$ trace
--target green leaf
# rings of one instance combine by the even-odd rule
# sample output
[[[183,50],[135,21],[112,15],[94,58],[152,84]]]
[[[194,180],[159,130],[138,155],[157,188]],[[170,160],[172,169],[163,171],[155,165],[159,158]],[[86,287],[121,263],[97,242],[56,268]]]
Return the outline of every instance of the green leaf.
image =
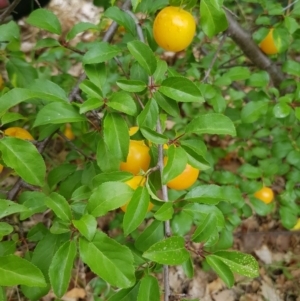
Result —
[[[89,49],[85,55],[83,57],[83,63],[86,64],[96,64],[108,61],[109,60],[118,55],[121,50],[120,48],[114,45],[110,45],[109,43],[105,42],[98,42],[100,43],[95,43],[95,45]]]
[[[259,276],[259,267],[257,262],[253,256],[239,252],[235,251],[219,251],[213,254],[213,256],[218,258],[219,259],[229,267],[232,272],[237,273],[244,276],[253,278]]]
[[[130,250],[125,246],[120,244],[102,232],[97,232],[93,241],[89,242],[83,238],[80,238],[79,243],[80,256],[84,263],[86,263],[94,273],[112,285],[121,288],[127,288],[133,286],[135,282],[135,270],[133,264],[133,256]]]
[[[157,65],[157,61],[155,56],[149,46],[142,42],[137,40],[127,43],[127,47],[132,56],[134,57],[141,66],[147,73],[149,75],[153,75],[156,69]]]
[[[85,121],[86,119],[78,113],[78,111],[75,107],[68,103],[62,103],[54,102],[56,103],[51,103],[43,107],[38,113],[36,117],[36,119],[33,126],[35,127],[37,126],[49,124],[60,124]]]
[[[174,117],[176,117],[180,115],[178,103],[174,100],[168,97],[163,96],[162,94],[157,91],[154,95],[154,98],[159,106],[170,115]]]
[[[106,214],[108,211],[116,209],[120,207],[126,203],[130,200],[133,194],[133,190],[126,184],[121,182],[105,182],[95,189],[88,201],[88,205],[87,209],[94,217],[98,217]]]
[[[140,130],[143,135],[147,140],[152,142],[156,144],[162,144],[167,143],[169,139],[164,135],[162,134],[157,133],[157,132],[146,127],[141,127]]]
[[[210,185],[204,185],[198,186],[189,191],[186,195],[184,199],[189,201],[196,202],[213,205],[217,204],[225,198],[223,192],[222,187],[212,184]]]
[[[61,45],[59,41],[52,38],[46,38],[39,40],[36,42],[35,49],[49,48],[54,47],[60,47]]]
[[[168,160],[163,170],[162,179],[162,183],[165,184],[179,175],[183,172],[186,167],[187,161],[187,157],[186,153],[183,148],[171,146],[168,150]]]
[[[98,30],[98,27],[94,24],[87,22],[78,22],[80,23],[75,24],[72,28],[68,33],[66,36],[66,41],[69,41],[73,39],[76,35],[80,33],[91,29]]]
[[[107,301],[128,301],[137,300],[138,291],[140,283],[139,281],[135,286],[132,287],[127,289],[123,289],[119,290],[108,299]]]
[[[273,109],[274,116],[277,118],[283,118],[287,117],[290,113],[292,109],[286,102],[282,101],[275,105]]]
[[[79,87],[82,91],[88,95],[88,97],[102,99],[102,92],[100,88],[92,82],[90,80],[86,79],[80,83]]]
[[[1,276],[0,279],[0,286],[14,286],[22,284],[29,286],[35,286],[42,287],[46,286],[46,283],[42,273],[36,266],[26,260],[15,255],[7,255],[9,256],[0,257],[0,272]]]
[[[76,255],[76,243],[73,241],[68,241],[60,246],[60,247],[55,254],[50,265],[49,270],[49,276],[51,285],[55,295],[60,298],[65,294],[68,289],[70,280],[71,279],[73,266]]]
[[[117,158],[115,154],[112,154],[110,150],[102,137],[97,137],[98,141],[97,150],[97,155],[96,153],[97,159],[97,163],[100,168],[103,172],[110,172],[114,171],[119,170],[121,160]]]
[[[249,68],[247,67],[232,67],[234,68],[230,68],[228,72],[226,73],[226,77],[228,77],[233,81],[244,80],[249,78],[251,74]]]
[[[299,77],[300,75],[300,63],[299,63],[294,60],[286,60],[283,65],[282,67],[282,71],[287,73],[288,74],[293,75]]]
[[[155,220],[138,236],[138,237],[135,242],[135,247],[140,251],[145,251],[149,248],[154,244],[164,238],[164,227],[162,222]]]
[[[161,85],[158,90],[160,92],[164,95],[179,102],[193,102],[202,103],[204,100],[202,96],[201,92],[197,86],[190,80],[188,78],[182,77],[169,77],[162,82]]]
[[[173,236],[174,237],[167,238],[162,241],[156,243],[150,247],[147,251],[143,253],[143,257],[155,262],[162,264],[173,265],[177,265],[181,264],[189,258],[189,252],[185,248],[185,241],[183,237],[179,237]]]
[[[142,92],[147,86],[143,81],[135,80],[119,80],[115,83],[119,86],[118,87],[127,92],[132,92],[130,93],[138,92]]]
[[[226,116],[221,114],[215,113],[210,113],[208,114],[202,115],[197,117],[190,122],[186,127],[186,133],[206,134],[210,134],[227,135],[236,136],[236,131],[233,122]]]
[[[159,108],[155,100],[154,99],[150,99],[145,106],[145,107],[138,116],[137,119],[137,124],[140,128],[143,127],[147,127],[151,129],[154,129],[157,123],[159,112]]]
[[[47,210],[45,203],[47,196],[43,193],[36,191],[24,191],[19,197],[19,202],[26,206],[27,210],[20,213],[20,220],[22,220],[27,219],[27,218],[32,216],[33,214],[43,212]]]
[[[262,171],[258,168],[247,163],[245,163],[240,167],[238,171],[240,174],[241,175],[250,179],[256,179],[261,177],[262,175]]]
[[[90,241],[94,238],[97,228],[97,221],[94,216],[86,214],[85,214],[78,220],[73,220],[72,222],[74,226],[86,239]]]
[[[77,165],[65,163],[58,166],[51,170],[48,175],[48,184],[50,188],[51,189],[52,189],[60,182],[66,178],[71,174],[74,173],[77,168]]]
[[[127,236],[129,234],[133,231],[142,223],[145,218],[149,204],[150,200],[150,197],[146,187],[138,187],[135,191],[127,207],[123,221],[124,234]]]
[[[300,120],[300,108],[295,108],[295,115],[298,120]]]
[[[129,136],[128,127],[124,119],[119,114],[115,113],[108,113],[105,117],[103,123],[104,132],[103,135],[104,141],[108,148],[111,153],[111,155],[121,160],[122,161],[126,161],[129,149]]]
[[[81,114],[85,114],[86,112],[94,110],[100,108],[104,103],[104,101],[102,99],[98,98],[89,98],[80,105],[80,108],[79,113]]]
[[[154,277],[150,275],[146,275],[141,281],[141,283],[139,289],[137,301],[156,301],[160,300],[160,290],[157,278]]]
[[[209,36],[210,37],[212,37],[218,33],[223,31],[227,29],[228,25],[226,16],[222,8],[223,0],[202,0],[200,3],[200,13],[201,17],[200,20],[201,26],[205,34]]]
[[[7,72],[11,82],[13,83],[14,87],[22,87],[20,88],[27,87],[34,80],[37,78],[37,72],[35,68],[27,62],[21,59],[12,57],[7,61],[6,66]]]
[[[246,85],[252,87],[256,87],[261,88],[267,86],[270,80],[270,77],[268,72],[264,71],[257,71],[259,72],[252,73],[250,77],[246,82]]]
[[[107,75],[105,63],[100,63],[96,64],[91,64],[84,65],[84,69],[87,75],[91,82],[92,82],[101,89],[103,89],[103,87],[106,81],[107,77]]]
[[[14,202],[8,200],[0,199],[0,219],[1,219],[12,214],[23,212],[29,210],[23,205],[21,205]]]
[[[266,216],[271,213],[274,208],[274,204],[273,203],[269,204],[267,204],[260,200],[256,198],[251,196],[250,199],[250,201],[254,210],[258,215],[262,216]]]
[[[132,17],[128,14],[116,6],[111,6],[104,12],[104,16],[113,20],[119,25],[124,26],[134,37],[136,34],[136,26],[134,21]]]
[[[248,103],[242,108],[241,114],[241,118],[244,124],[245,123],[252,123],[258,120],[258,119],[261,115],[266,113],[268,106],[268,102],[264,101],[252,101]]]
[[[16,43],[16,50],[19,50],[19,46],[20,34],[20,28],[17,24],[16,22],[12,21],[5,24],[1,24],[0,29],[0,41],[3,42],[11,42],[7,45]]]
[[[61,25],[57,17],[54,13],[49,10],[45,9],[35,9],[29,16],[26,20],[27,23],[34,26],[52,33],[59,35],[62,33]]]
[[[174,213],[173,204],[172,202],[166,202],[155,212],[154,217],[158,220],[163,221],[170,220],[172,217]]]
[[[218,238],[217,228],[216,227],[217,217],[213,214],[210,215],[206,215],[206,217],[200,223],[195,231],[192,236],[192,240],[195,242],[205,242],[209,240],[213,235],[214,237],[216,233]]]
[[[5,222],[0,222],[0,240],[2,240],[3,236],[9,235],[10,233],[14,231],[14,228],[9,224]]]
[[[116,181],[120,181],[124,182],[129,180],[133,177],[132,173],[123,171],[116,171],[114,172],[108,172],[99,174],[94,177],[92,181],[92,186],[96,188],[97,187],[103,183],[107,182]]]
[[[112,94],[112,95],[106,103],[107,106],[116,110],[117,111],[125,113],[131,116],[135,116],[137,112],[137,107],[135,102],[131,95],[125,92],[121,91],[122,92],[116,92]]]
[[[55,214],[58,217],[63,221],[67,222],[71,221],[72,217],[72,215],[69,203],[66,200],[63,196],[55,192],[52,192],[46,200],[45,202],[46,206],[50,208]]]
[[[5,137],[0,140],[0,150],[2,154],[2,158],[6,166],[11,167],[22,179],[30,184],[42,187],[44,184],[45,179],[46,169],[45,163],[41,155],[36,148],[31,142],[17,138],[11,137]]]
[[[219,209],[215,206],[205,205],[203,204],[194,203],[186,205],[183,209],[183,212],[188,214],[193,217],[193,219],[197,224],[202,221],[206,219],[208,215],[209,216],[212,215],[216,217],[216,222],[215,226],[218,230],[219,231],[224,228],[225,224],[225,220],[223,214],[220,209]]]
[[[213,255],[209,255],[205,257],[207,262],[217,274],[224,282],[228,287],[232,287],[234,283],[234,276],[232,272],[228,266],[221,260],[217,257]]]
[[[186,276],[191,279],[194,277],[194,266],[193,261],[190,255],[189,257],[182,265],[182,267]]]
[[[18,113],[8,112],[7,112],[2,116],[1,120],[1,124],[3,125],[19,120],[23,119],[26,120],[26,117],[25,117]]]

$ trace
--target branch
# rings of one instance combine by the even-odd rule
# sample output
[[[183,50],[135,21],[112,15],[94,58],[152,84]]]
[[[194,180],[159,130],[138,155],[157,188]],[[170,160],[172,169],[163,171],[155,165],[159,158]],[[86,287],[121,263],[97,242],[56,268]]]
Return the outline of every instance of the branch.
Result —
[[[247,57],[259,68],[268,72],[273,83],[275,87],[279,89],[281,84],[285,77],[281,70],[264,54],[253,40],[251,36],[247,31],[243,29],[233,16],[231,12],[230,12],[225,8],[228,24],[227,34],[229,35],[240,48]]]
[[[10,15],[14,10],[17,5],[22,1],[20,0],[14,0],[4,11],[0,16],[0,24],[4,21],[6,17]]]

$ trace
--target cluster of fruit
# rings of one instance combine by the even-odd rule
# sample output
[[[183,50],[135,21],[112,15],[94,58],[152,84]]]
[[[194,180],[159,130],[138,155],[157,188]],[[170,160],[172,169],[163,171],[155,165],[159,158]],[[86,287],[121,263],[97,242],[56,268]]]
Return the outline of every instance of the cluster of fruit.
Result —
[[[157,44],[162,48],[168,51],[177,52],[183,50],[190,45],[194,37],[196,28],[196,23],[194,18],[192,14],[185,10],[179,7],[169,6],[161,10],[157,15],[154,21],[153,28],[153,32],[154,38]],[[260,48],[265,54],[270,55],[277,54],[279,51],[274,38],[274,28],[271,28],[267,35],[262,41],[259,46]]]

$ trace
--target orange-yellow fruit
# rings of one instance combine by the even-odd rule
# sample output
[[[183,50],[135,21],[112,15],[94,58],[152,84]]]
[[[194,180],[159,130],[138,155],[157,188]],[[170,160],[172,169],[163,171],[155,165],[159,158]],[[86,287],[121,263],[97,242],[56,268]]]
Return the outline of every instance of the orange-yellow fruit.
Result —
[[[9,136],[19,138],[25,140],[34,140],[33,136],[26,130],[22,128],[18,127],[11,127],[4,130],[4,134],[7,136]]]
[[[293,228],[290,230],[295,231],[296,231],[300,230],[300,218],[298,218],[297,222]]]
[[[75,138],[75,136],[72,130],[72,128],[70,124],[66,124],[64,132],[64,136],[70,140],[74,140]]]
[[[278,50],[275,44],[273,33],[274,28],[271,28],[269,32],[265,38],[262,41],[259,46],[262,51],[266,54],[270,55],[277,54],[278,52]]]
[[[177,52],[183,50],[190,45],[192,41],[195,34],[196,26],[195,20],[193,16],[187,11],[179,7],[169,6],[161,10],[157,15],[154,21],[153,28],[153,32],[154,38],[158,45],[164,49],[170,51]]]
[[[126,162],[121,162],[120,166],[120,170],[130,172],[136,175],[142,170],[147,171],[150,165],[151,158],[149,152],[149,147],[143,142],[145,141],[140,141],[130,140],[129,151]]]
[[[130,127],[129,130],[129,136],[132,136],[138,132],[139,128],[140,127],[134,126],[132,127]]]
[[[140,186],[144,186],[146,181],[145,177],[141,176],[134,176],[133,178],[125,182],[125,183],[133,189],[135,190]],[[126,204],[120,207],[123,212],[126,212],[127,208],[128,205],[130,201],[129,200]],[[154,205],[150,202],[148,206],[148,207],[147,211],[151,211]]]
[[[268,187],[264,187],[258,191],[254,194],[255,197],[260,200],[267,204],[271,203],[273,201],[274,197],[274,193],[272,189]]]
[[[167,183],[167,186],[172,189],[177,190],[184,190],[189,188],[195,183],[198,178],[200,171],[189,164],[187,164],[186,167],[182,173]],[[167,162],[167,157],[165,157],[164,161],[165,166]]]

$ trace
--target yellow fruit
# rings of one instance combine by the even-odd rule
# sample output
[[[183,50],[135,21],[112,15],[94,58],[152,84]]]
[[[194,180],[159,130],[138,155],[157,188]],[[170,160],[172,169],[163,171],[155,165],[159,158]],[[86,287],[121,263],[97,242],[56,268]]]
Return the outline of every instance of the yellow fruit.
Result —
[[[129,136],[132,136],[138,132],[139,128],[140,127],[134,126],[132,127],[130,127],[129,130]]]
[[[260,200],[267,204],[268,204],[272,202],[274,198],[274,194],[272,189],[268,187],[264,187],[258,191],[254,194],[255,197]]]
[[[271,28],[269,32],[265,38],[262,41],[259,46],[262,51],[266,54],[270,55],[277,54],[278,52],[278,50],[275,44],[274,40],[273,31],[275,29]]]
[[[150,165],[151,158],[149,152],[149,147],[142,141],[140,141],[130,140],[129,151],[126,162],[121,162],[120,166],[120,170],[130,172],[136,175],[142,170],[147,171]]]
[[[195,183],[198,178],[200,171],[189,164],[187,164],[186,167],[182,173],[167,183],[167,186],[172,189],[177,190],[184,190],[189,188]],[[165,166],[167,162],[167,157],[165,157],[164,161]]]
[[[34,140],[34,139],[30,133],[26,130],[22,128],[18,127],[11,127],[4,130],[4,134],[7,136],[9,136],[19,138],[25,140]]]
[[[297,222],[293,228],[290,230],[295,231],[300,230],[300,218],[298,218]]]
[[[169,6],[161,10],[157,15],[154,21],[153,28],[153,32],[154,38],[158,45],[164,49],[170,51],[177,52],[183,50],[190,45],[194,37],[196,28],[196,24],[193,15],[179,7]]]
[[[135,190],[140,186],[144,186],[146,181],[145,177],[141,176],[134,176],[133,178],[125,182],[125,183],[133,189]],[[128,205],[130,201],[129,200],[126,204],[120,207],[123,212],[126,212],[127,208]],[[150,202],[148,206],[148,207],[147,211],[151,211],[154,205]]]
[[[66,124],[64,132],[64,136],[70,140],[74,140],[75,138],[75,136],[72,130],[72,128],[70,124]]]

